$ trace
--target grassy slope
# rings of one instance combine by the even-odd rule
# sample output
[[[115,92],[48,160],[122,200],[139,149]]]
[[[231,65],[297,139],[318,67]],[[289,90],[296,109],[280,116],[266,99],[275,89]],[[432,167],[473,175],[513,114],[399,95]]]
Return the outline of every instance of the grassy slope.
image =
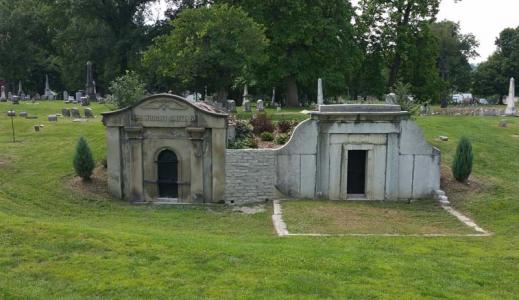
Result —
[[[9,144],[10,121],[3,113],[0,117],[0,168],[0,298],[136,298],[196,298],[346,298],[514,298],[519,292],[519,235],[518,164],[517,155],[519,141],[509,137],[519,131],[516,120],[508,129],[497,128],[498,119],[458,118],[435,117],[420,119],[428,138],[441,148],[445,162],[450,162],[456,139],[463,133],[473,139],[476,153],[475,173],[493,182],[495,187],[488,192],[456,203],[457,207],[475,217],[482,226],[496,233],[492,238],[393,238],[371,237],[319,238],[278,238],[273,235],[269,212],[250,216],[233,213],[223,208],[196,208],[182,207],[160,208],[133,206],[118,201],[94,200],[69,190],[66,186],[72,175],[71,162],[75,143],[80,135],[87,137],[97,159],[101,159],[105,150],[104,130],[98,120],[80,124],[61,120],[56,124],[50,124],[43,118],[46,114],[58,112],[63,104],[42,104],[37,105],[23,104],[15,109],[40,114],[39,121],[16,119],[18,136],[24,142]],[[452,141],[446,143],[432,141],[436,135],[449,135]],[[34,133],[31,126],[38,123],[47,125],[40,134]],[[8,104],[0,103],[0,111],[7,111]],[[104,110],[94,105],[94,112]]]

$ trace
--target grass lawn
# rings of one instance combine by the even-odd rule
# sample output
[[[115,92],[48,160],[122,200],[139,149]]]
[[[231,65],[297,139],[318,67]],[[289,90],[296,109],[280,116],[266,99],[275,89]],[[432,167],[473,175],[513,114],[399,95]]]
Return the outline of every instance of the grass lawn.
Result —
[[[449,214],[434,200],[422,200],[411,203],[398,202],[358,201],[351,201],[347,202],[337,201],[294,200],[282,202],[283,212],[283,217],[290,233],[350,234],[401,234],[405,235],[420,234],[443,234],[456,235],[477,233]]]
[[[442,158],[446,167],[450,164],[457,140],[464,134],[474,142],[476,186],[483,185],[482,189],[469,189],[452,185],[447,189],[456,208],[474,218],[479,225],[496,235],[484,238],[464,237],[301,237],[279,238],[273,232],[270,207],[267,212],[251,215],[237,213],[228,208],[215,206],[207,207],[185,206],[163,207],[133,206],[121,201],[95,196],[72,189],[69,184],[73,176],[72,161],[75,144],[80,136],[86,137],[98,162],[105,156],[105,132],[99,118],[81,124],[62,119],[55,123],[46,122],[46,115],[60,112],[64,104],[57,102],[35,104],[25,103],[15,106],[0,102],[0,241],[0,299],[57,299],[100,298],[106,299],[149,298],[219,298],[281,299],[348,298],[398,299],[445,298],[468,299],[516,299],[519,294],[519,162],[519,121],[511,118],[508,128],[498,128],[499,118],[441,117],[437,116],[418,119],[428,139],[442,150]],[[40,116],[37,120],[15,119],[18,143],[10,143],[10,119],[3,113],[12,107]],[[440,142],[435,138],[439,135],[450,136],[449,142]],[[35,124],[46,125],[38,134],[32,129]],[[106,109],[94,104],[93,109],[96,114]]]

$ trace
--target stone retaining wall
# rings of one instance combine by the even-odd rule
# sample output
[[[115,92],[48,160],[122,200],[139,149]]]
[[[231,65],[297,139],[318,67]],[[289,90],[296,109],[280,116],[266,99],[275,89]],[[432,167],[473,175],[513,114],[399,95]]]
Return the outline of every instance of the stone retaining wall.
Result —
[[[273,199],[276,180],[276,151],[267,149],[226,149],[225,174],[225,201],[229,204],[239,204],[263,201]]]

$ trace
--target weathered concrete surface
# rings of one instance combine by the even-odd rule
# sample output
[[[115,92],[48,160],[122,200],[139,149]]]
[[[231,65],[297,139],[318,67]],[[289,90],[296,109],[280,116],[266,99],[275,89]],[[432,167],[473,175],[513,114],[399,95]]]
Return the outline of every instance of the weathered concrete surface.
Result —
[[[161,94],[145,98],[131,107],[103,114],[103,123],[107,127],[108,163],[108,182],[110,192],[116,197],[135,202],[165,202],[169,200],[160,198],[158,184],[158,158],[160,153],[165,150],[173,151],[177,157],[177,171],[178,199],[168,199],[176,203],[202,203],[223,201],[224,189],[227,115],[202,102],[194,104],[181,97],[168,94]]]
[[[302,123],[296,128],[290,141],[282,148],[277,151],[277,188],[285,195],[296,198],[322,198],[334,200],[360,199],[371,200],[393,200],[421,198],[432,196],[434,190],[439,188],[440,170],[440,152],[426,142],[420,128],[410,119],[407,112],[400,111],[400,107],[396,105],[321,105],[318,112],[311,112],[311,119]],[[348,158],[348,151],[361,150],[367,151],[365,194],[352,196],[347,194]]]

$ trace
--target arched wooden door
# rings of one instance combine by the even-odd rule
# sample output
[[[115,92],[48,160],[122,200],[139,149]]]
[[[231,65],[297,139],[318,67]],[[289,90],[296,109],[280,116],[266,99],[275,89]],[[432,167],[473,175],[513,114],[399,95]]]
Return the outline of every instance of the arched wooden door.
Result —
[[[158,178],[159,198],[178,198],[178,160],[176,155],[173,151],[167,150],[163,150],[158,157]]]

